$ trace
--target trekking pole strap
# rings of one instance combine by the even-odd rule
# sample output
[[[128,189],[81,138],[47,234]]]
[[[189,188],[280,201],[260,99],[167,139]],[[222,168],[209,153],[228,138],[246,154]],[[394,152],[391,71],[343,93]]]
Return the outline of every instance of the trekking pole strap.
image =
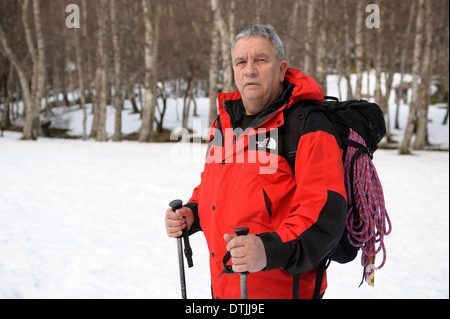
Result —
[[[184,252],[185,255],[187,260],[188,266],[189,268],[193,267],[193,260],[192,258],[193,254],[191,246],[190,247],[189,235],[186,228],[183,231],[183,238],[185,247]]]

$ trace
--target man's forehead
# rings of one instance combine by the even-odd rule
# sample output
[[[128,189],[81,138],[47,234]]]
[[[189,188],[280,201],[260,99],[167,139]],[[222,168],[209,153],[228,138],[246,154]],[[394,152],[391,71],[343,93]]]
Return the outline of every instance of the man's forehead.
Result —
[[[246,38],[239,39],[236,43],[233,51],[236,58],[242,55],[247,55],[248,52],[251,52],[252,54],[269,56],[274,54],[272,43],[267,39],[263,37],[248,37]]]

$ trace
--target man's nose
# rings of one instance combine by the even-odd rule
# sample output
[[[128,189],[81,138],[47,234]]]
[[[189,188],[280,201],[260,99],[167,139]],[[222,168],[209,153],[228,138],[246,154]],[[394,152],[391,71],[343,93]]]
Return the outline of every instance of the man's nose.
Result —
[[[244,70],[244,74],[247,76],[252,76],[256,75],[257,71],[257,70],[254,65],[253,62],[248,62]]]

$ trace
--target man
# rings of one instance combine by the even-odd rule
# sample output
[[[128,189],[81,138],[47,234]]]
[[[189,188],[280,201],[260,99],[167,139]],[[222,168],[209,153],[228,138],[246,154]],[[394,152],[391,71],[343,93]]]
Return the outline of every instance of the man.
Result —
[[[304,103],[320,104],[323,100],[322,90],[312,78],[288,67],[284,57],[283,44],[271,26],[255,25],[240,32],[234,39],[232,47],[232,61],[237,92],[218,94],[219,114],[213,126],[208,146],[206,162],[200,185],[196,187],[190,200],[183,208],[173,212],[170,208],[166,212],[166,229],[169,237],[179,237],[186,226],[190,234],[202,229],[206,238],[210,255],[210,264],[213,298],[240,298],[240,280],[237,274],[220,274],[224,267],[221,260],[228,250],[231,254],[232,268],[235,272],[248,271],[248,298],[308,298],[322,296],[327,286],[326,277],[316,280],[316,267],[339,241],[344,229],[346,209],[346,199],[341,156],[342,152],[329,126],[316,111],[311,114],[299,141],[295,159],[295,175],[286,159],[293,154],[284,154],[283,143],[285,116],[290,109]],[[246,227],[250,229],[249,235],[236,237],[232,230],[238,227]]]

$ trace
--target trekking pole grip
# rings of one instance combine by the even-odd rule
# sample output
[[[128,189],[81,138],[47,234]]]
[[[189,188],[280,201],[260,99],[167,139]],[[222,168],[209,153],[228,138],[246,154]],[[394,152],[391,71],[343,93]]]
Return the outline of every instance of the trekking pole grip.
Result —
[[[243,236],[248,235],[249,231],[249,228],[247,227],[240,227],[238,228],[233,229],[233,233],[234,231],[237,236]],[[249,273],[247,272],[243,272],[239,274],[247,275]]]
[[[237,236],[243,236],[248,234],[249,232],[249,228],[247,227],[240,227],[238,228],[233,229],[233,233],[234,231]]]
[[[175,211],[182,208],[183,204],[182,205],[182,200],[176,199],[177,200],[172,200],[169,204],[169,205],[175,213]],[[182,235],[177,238],[181,238],[183,237],[185,232],[188,231],[185,229],[187,228],[183,229],[183,235]]]
[[[247,272],[241,272],[239,273],[240,277],[240,285],[241,295],[241,299],[247,299],[247,275],[250,273],[246,271]],[[248,234],[249,232],[249,228],[247,227],[241,227],[233,229],[233,232],[238,236],[244,236]]]
[[[182,207],[182,200],[176,199],[177,200],[172,200],[169,204],[169,205],[172,209],[174,212],[178,209],[181,209]]]

